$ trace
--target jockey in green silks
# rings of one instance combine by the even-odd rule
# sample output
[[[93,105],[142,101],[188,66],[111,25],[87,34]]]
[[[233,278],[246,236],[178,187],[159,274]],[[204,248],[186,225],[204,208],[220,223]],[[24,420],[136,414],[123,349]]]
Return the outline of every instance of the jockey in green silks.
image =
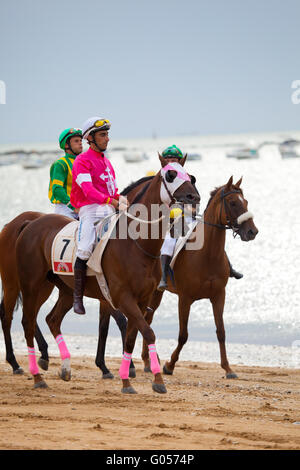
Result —
[[[59,146],[65,153],[65,155],[54,162],[50,169],[50,179],[48,195],[50,202],[56,206],[53,212],[70,217],[74,219],[78,219],[78,215],[75,211],[74,208],[70,202],[70,196],[72,184],[72,171],[74,160],[82,151],[82,130],[78,128],[67,128],[59,135]]]
[[[170,270],[170,263],[172,259],[174,252],[177,239],[176,235],[174,235],[169,230],[166,234],[164,242],[161,249],[161,257],[162,277],[159,285],[157,290],[164,291],[167,287],[167,277]],[[175,144],[171,146],[166,148],[162,153],[162,157],[169,163],[182,161],[184,163],[184,156],[182,152]],[[185,223],[189,224],[192,220],[193,217],[187,216],[183,213],[181,209],[176,208],[171,211],[170,216],[171,221],[177,221],[177,224],[184,216]],[[244,275],[234,270],[226,254],[228,260],[230,271],[230,277],[235,277],[233,278],[240,279]]]

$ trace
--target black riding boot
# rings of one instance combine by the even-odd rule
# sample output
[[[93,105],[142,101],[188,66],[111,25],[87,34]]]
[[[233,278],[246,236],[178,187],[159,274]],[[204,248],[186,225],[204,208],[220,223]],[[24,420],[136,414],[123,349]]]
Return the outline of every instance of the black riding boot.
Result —
[[[86,272],[86,266],[87,260],[83,260],[77,257],[74,267],[74,297],[73,295],[74,302],[73,304],[74,312],[81,315],[85,315],[85,309],[83,303],[83,297],[85,284]]]
[[[243,276],[243,274],[236,271],[232,266],[227,255],[228,254],[226,254],[230,270],[230,275],[228,276],[233,277],[236,279],[241,279]]]
[[[164,291],[167,287],[167,279],[170,263],[172,259],[172,257],[168,255],[161,255],[162,276],[158,289],[160,291]]]

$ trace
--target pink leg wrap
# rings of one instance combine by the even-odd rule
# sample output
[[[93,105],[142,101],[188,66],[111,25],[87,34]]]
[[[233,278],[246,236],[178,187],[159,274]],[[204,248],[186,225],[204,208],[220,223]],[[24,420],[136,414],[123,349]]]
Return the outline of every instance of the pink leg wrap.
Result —
[[[160,373],[160,367],[157,355],[156,348],[155,344],[152,344],[148,346],[149,350],[150,362],[151,366],[151,370],[154,375],[158,373]]]
[[[36,375],[39,374],[39,369],[36,360],[35,349],[30,347],[28,347],[28,351],[29,367],[30,372],[32,375]]]
[[[62,360],[67,359],[65,358],[70,358],[70,354],[67,347],[62,335],[60,334],[55,338],[60,351],[60,355]]]
[[[131,354],[124,352],[122,362],[119,371],[120,378],[124,380],[129,378],[129,371],[132,354]]]

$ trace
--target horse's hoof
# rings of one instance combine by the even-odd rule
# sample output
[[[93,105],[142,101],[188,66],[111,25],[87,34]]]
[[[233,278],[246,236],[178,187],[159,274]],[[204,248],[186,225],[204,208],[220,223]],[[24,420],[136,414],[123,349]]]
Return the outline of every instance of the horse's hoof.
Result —
[[[66,369],[62,369],[58,374],[61,379],[65,381],[70,381],[71,379],[71,371]]]
[[[43,381],[38,382],[34,384],[34,389],[41,388],[46,389],[44,388],[48,388],[48,386],[45,381],[41,380]]]
[[[167,390],[164,384],[158,384],[153,382],[152,385],[152,387],[153,391],[154,391],[161,394],[166,393],[167,393]]]
[[[49,366],[49,361],[44,359],[40,357],[38,361],[38,365],[44,370],[47,371]]]
[[[13,374],[16,375],[22,375],[24,374],[24,370],[23,369],[19,367],[18,369],[13,370]]]
[[[236,379],[238,378],[237,374],[236,374],[233,372],[229,373],[227,373],[226,376],[227,379]]]
[[[137,393],[134,388],[130,386],[131,387],[122,388],[121,392],[125,394],[137,394]]]
[[[134,378],[136,377],[136,373],[135,368],[130,368],[129,371],[129,376],[130,378]]]
[[[145,366],[147,367],[144,367],[144,372],[149,373],[150,372],[151,373],[152,372],[150,367],[149,366]]]
[[[166,363],[163,367],[163,373],[166,375],[173,375],[173,371],[171,371],[167,368]]]
[[[105,374],[103,374],[102,379],[114,379],[114,375],[110,372],[109,372]]]

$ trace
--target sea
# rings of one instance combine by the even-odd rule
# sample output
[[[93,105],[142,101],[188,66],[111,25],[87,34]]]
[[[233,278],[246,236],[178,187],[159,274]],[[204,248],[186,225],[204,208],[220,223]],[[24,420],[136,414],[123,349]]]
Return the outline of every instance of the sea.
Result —
[[[201,197],[200,213],[204,211],[211,191],[216,187],[225,184],[232,174],[235,183],[242,175],[243,179],[241,186],[259,232],[255,240],[244,242],[227,230],[226,241],[226,251],[234,268],[245,276],[240,280],[230,278],[226,290],[226,300],[224,314],[228,358],[231,364],[240,364],[292,368],[300,366],[300,195],[299,187],[300,173],[300,158],[282,158],[279,144],[288,139],[300,140],[300,131],[283,132],[214,136],[176,136],[163,138],[131,139],[111,139],[107,153],[115,169],[119,189],[148,174],[159,171],[160,165],[158,154],[167,146],[175,144],[185,153],[196,156],[186,162],[186,170],[195,176]],[[56,157],[57,143],[28,143],[0,146],[0,223],[1,227],[23,211],[34,210],[51,213],[53,208],[48,199],[49,169],[52,162]],[[208,300],[201,300],[192,304],[189,323],[189,338],[180,355],[180,360],[188,360],[219,363],[220,357],[211,305]],[[97,348],[99,313],[99,301],[85,298],[86,316],[79,316],[70,311],[63,320],[62,331],[72,355],[94,356]],[[177,295],[166,292],[152,324],[157,340],[157,347],[161,358],[169,358],[177,343],[178,329],[178,300]],[[56,301],[57,293],[56,289],[42,307],[38,316],[38,323],[49,345],[50,354],[58,355],[57,347],[45,321],[45,317]],[[22,312],[20,307],[15,313],[12,327],[13,341],[16,352],[25,353],[26,347],[21,320]],[[113,319],[111,319],[107,347],[107,356],[121,356],[122,348],[120,333]],[[244,148],[257,150],[256,158],[233,158],[231,153]],[[35,166],[26,165],[23,152],[27,152],[26,160],[31,152],[38,152],[43,162]],[[18,156],[13,162],[1,164],[2,153],[15,151]],[[133,356],[140,358],[142,340],[139,336]],[[0,360],[4,362],[4,338],[0,332]]]

